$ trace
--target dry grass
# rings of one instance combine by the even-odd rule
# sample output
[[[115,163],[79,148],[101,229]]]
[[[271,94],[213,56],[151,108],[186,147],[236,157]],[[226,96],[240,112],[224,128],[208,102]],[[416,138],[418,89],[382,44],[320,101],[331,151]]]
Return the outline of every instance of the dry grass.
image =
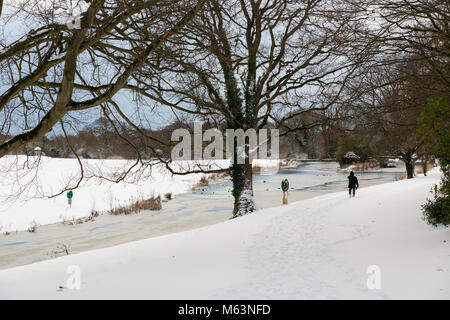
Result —
[[[255,174],[260,174],[262,170],[263,169],[259,166],[256,166],[252,167],[252,173]]]
[[[202,177],[196,187],[205,187],[209,185],[210,183],[219,179],[225,178],[228,174],[227,172],[224,172],[220,173],[214,173],[209,176],[210,177],[204,176]]]
[[[424,173],[423,168],[424,167],[420,166],[416,168],[416,173],[418,174],[422,174]],[[427,172],[431,170],[434,166],[433,164],[429,163],[428,162],[426,168]]]
[[[401,180],[403,180],[407,178],[407,172],[403,172],[403,173],[398,174],[395,179],[396,181]],[[415,174],[423,174],[423,167],[421,166],[416,166],[415,169]],[[427,165],[427,172],[433,168],[434,166],[433,164],[429,163]]]
[[[214,181],[220,179],[229,178],[229,172],[225,171],[223,172],[215,173],[211,174],[209,181]]]
[[[396,181],[403,180],[407,178],[407,172],[402,172],[404,173],[400,173],[396,175],[395,180]]]
[[[209,184],[217,180],[227,178],[225,177],[229,177],[229,173],[225,171],[224,172],[216,173],[209,174],[209,176],[203,176],[198,183],[191,188],[191,192],[195,192],[196,189],[200,188],[204,188],[209,186]]]
[[[207,187],[212,179],[212,176],[209,178],[205,176],[203,176],[198,183],[191,188],[191,192],[195,192],[197,190],[195,189]]]
[[[208,186],[210,181],[208,180],[210,179],[205,176],[203,176],[198,183],[199,188],[200,187],[204,187]]]
[[[127,215],[131,214],[138,213],[143,210],[147,210],[158,211],[162,209],[161,199],[160,195],[156,197],[152,197],[148,199],[144,200],[136,200],[132,199],[129,205],[121,206],[111,209],[109,213],[113,215]]]

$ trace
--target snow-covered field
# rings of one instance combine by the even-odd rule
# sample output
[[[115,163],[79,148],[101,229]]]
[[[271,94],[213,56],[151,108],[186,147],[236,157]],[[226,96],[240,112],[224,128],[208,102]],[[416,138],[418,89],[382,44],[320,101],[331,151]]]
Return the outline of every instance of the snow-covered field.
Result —
[[[182,176],[172,176],[160,165],[153,166],[132,174],[123,181],[117,183],[96,178],[83,182],[80,187],[73,191],[72,207],[69,207],[66,192],[54,198],[47,198],[60,192],[67,186],[71,187],[75,186],[80,175],[80,168],[76,159],[59,159],[47,157],[41,157],[39,167],[36,166],[37,157],[13,156],[0,158],[0,233],[8,231],[27,230],[32,224],[43,225],[90,216],[92,211],[106,212],[114,207],[126,205],[134,200],[143,199],[164,194],[169,192],[177,194],[186,192],[200,180],[203,175],[197,174]],[[85,176],[94,175],[102,175],[113,179],[114,172],[122,172],[131,166],[134,162],[122,160],[83,160],[83,166]]]
[[[124,160],[82,160],[83,165],[84,177],[93,177],[81,183],[80,187],[73,191],[72,207],[69,207],[66,191],[56,197],[48,197],[59,193],[67,187],[72,187],[76,185],[81,174],[80,167],[76,159],[65,159],[45,157],[7,156],[0,159],[0,233],[26,230],[33,225],[40,226],[70,220],[87,217],[94,211],[105,213],[116,207],[129,205],[133,201],[145,199],[154,196],[163,196],[167,193],[174,195],[189,192],[205,174],[173,175],[161,164],[150,166],[143,169],[139,166],[135,167],[126,178],[118,183],[94,177],[99,175],[115,181],[118,173],[126,172],[136,162]],[[211,169],[226,168],[230,165],[228,160],[216,161],[208,161],[185,161],[173,163],[173,169],[177,171],[197,169],[196,165],[201,165],[203,169]],[[278,170],[279,160],[260,159],[255,161],[253,165],[265,169],[274,171]]]
[[[450,299],[450,232],[448,228],[434,228],[423,222],[420,206],[425,200],[432,185],[439,181],[439,173],[435,169],[429,176],[359,189],[356,198],[349,198],[345,191],[298,202],[282,207],[262,210],[251,215],[195,230],[168,235],[63,257],[20,267],[0,271],[0,299],[24,298],[47,299],[90,299],[94,298],[153,299],[308,299],[348,298],[353,299]],[[380,289],[368,289],[367,282],[372,283],[372,279],[379,279]],[[79,280],[80,289],[69,289]],[[367,274],[368,271],[378,270],[377,274]]]

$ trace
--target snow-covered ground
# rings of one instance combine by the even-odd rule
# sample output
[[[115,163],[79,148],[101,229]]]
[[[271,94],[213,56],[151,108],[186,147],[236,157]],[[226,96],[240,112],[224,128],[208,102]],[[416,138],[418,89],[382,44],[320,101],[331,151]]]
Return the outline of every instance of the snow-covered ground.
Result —
[[[138,166],[134,167],[125,179],[118,183],[94,177],[101,176],[114,180],[118,179],[118,174],[125,172],[134,165],[136,161],[83,159],[84,178],[95,176],[83,182],[73,192],[72,204],[69,208],[66,192],[54,197],[50,197],[69,187],[75,187],[81,174],[80,167],[76,159],[65,159],[45,157],[7,156],[0,159],[0,233],[27,230],[31,225],[41,226],[81,218],[88,217],[94,210],[101,214],[109,211],[115,207],[128,205],[132,202],[158,195],[162,197],[167,193],[174,195],[188,192],[206,174],[173,175],[161,164],[144,167]],[[212,169],[228,168],[229,160],[211,161],[204,161],[183,161],[173,162],[172,168],[176,171],[193,170],[200,164],[204,170]],[[274,171],[278,170],[279,160],[259,159],[253,165]]]
[[[45,157],[5,156],[0,161],[0,233],[29,229],[32,224],[45,225],[89,216],[93,210],[103,213],[108,211],[115,207],[127,205],[134,201],[164,194],[170,192],[175,195],[189,191],[201,178],[203,174],[196,174],[184,176],[173,176],[161,165],[157,165],[140,170],[133,169],[130,175],[123,181],[116,183],[102,179],[94,178],[83,182],[80,187],[73,191],[72,207],[69,207],[66,192],[54,198],[47,197],[59,193],[67,187],[72,187],[76,185],[80,174],[80,167],[76,159],[60,159]],[[85,177],[92,175],[100,175],[113,179],[116,172],[123,172],[133,165],[134,161],[118,160],[83,160],[83,168]]]
[[[262,210],[251,215],[198,229],[129,243],[109,248],[91,251],[6,270],[0,271],[0,299],[24,298],[51,299],[133,298],[142,299],[279,299],[340,298],[363,299],[450,299],[450,230],[445,228],[434,228],[423,222],[420,206],[425,200],[432,185],[439,181],[439,174],[435,169],[429,176],[369,187],[357,191],[357,197],[350,199],[345,191],[298,202],[282,207]],[[367,286],[379,274],[381,289],[371,289]],[[69,289],[77,279],[81,281],[80,289]],[[367,274],[368,271],[379,270],[377,274]]]

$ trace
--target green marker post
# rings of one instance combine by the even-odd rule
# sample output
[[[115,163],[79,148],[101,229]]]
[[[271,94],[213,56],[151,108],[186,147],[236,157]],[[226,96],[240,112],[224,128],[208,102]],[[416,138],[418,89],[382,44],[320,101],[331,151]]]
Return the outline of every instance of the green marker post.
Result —
[[[288,202],[288,198],[287,198],[289,187],[289,183],[288,179],[284,179],[281,183],[281,188],[283,192],[283,197],[282,204],[287,204]]]
[[[73,195],[73,191],[71,190],[67,192],[68,203],[70,207],[71,207]]]

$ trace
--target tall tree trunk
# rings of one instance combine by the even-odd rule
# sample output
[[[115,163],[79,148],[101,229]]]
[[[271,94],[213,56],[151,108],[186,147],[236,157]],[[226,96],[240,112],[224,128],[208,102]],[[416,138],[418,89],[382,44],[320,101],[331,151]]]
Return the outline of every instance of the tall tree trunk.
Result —
[[[427,176],[427,166],[428,162],[425,158],[425,160],[423,160],[422,167],[424,176]]]
[[[233,216],[235,217],[238,215],[240,207],[239,202],[240,197],[244,188],[245,176],[245,165],[241,164],[237,164],[237,162],[235,158],[234,162],[231,167],[230,173],[233,187],[232,194],[234,198],[234,203]]]
[[[405,164],[407,173],[407,179],[412,179],[414,176],[414,170],[415,162],[413,158],[413,155],[415,150],[411,149],[401,153],[401,158]]]
[[[238,164],[236,150],[234,161],[232,167],[231,174],[233,185],[234,206],[233,213],[233,217],[237,217],[245,215],[251,213],[256,210],[256,205],[254,200],[253,187],[253,179],[252,164],[249,157],[249,149],[246,145],[245,150],[246,156],[244,164]]]
[[[410,179],[412,179],[414,175],[414,163],[412,161],[408,161],[406,162],[405,162],[407,174],[407,178]]]

